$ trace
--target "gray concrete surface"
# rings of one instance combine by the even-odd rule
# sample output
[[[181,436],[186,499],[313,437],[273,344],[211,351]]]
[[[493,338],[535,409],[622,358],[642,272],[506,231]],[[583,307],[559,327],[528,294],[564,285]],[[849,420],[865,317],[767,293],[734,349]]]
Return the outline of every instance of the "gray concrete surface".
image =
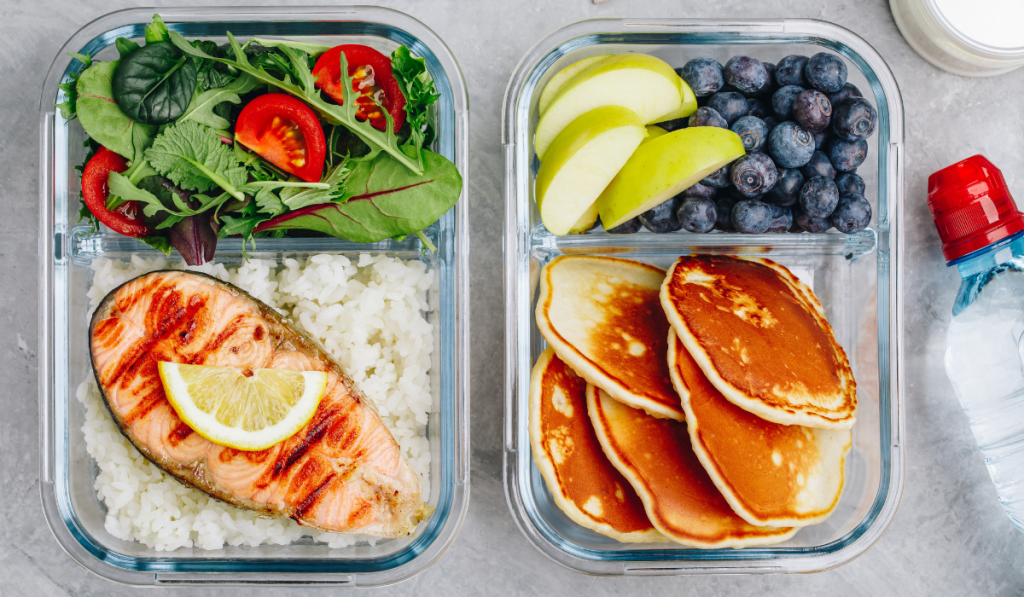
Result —
[[[385,591],[398,595],[733,595],[1016,595],[1024,593],[1024,537],[1007,522],[941,364],[945,329],[958,280],[956,272],[945,268],[924,200],[928,173],[980,151],[1001,167],[1019,200],[1024,201],[1024,102],[1024,70],[994,79],[966,79],[943,73],[919,58],[898,34],[885,0],[612,0],[596,6],[589,0],[389,0],[382,3],[420,18],[444,38],[460,61],[470,89],[471,120],[472,320],[472,504],[460,537],[438,564],[416,578]],[[502,349],[500,109],[506,83],[519,58],[544,34],[571,21],[605,16],[748,17],[811,17],[835,22],[860,34],[886,58],[900,83],[906,108],[906,351],[907,483],[901,506],[888,532],[864,556],[836,570],[812,575],[678,578],[590,578],[562,569],[539,554],[517,530],[507,510],[501,481]],[[63,553],[43,521],[38,492],[37,343],[37,104],[43,76],[59,47],[79,27],[104,13],[133,5],[125,0],[1,0],[0,9],[0,267],[0,501],[0,597],[98,596],[135,594],[138,589],[112,584],[83,570]],[[298,595],[299,589],[168,589],[173,595]]]

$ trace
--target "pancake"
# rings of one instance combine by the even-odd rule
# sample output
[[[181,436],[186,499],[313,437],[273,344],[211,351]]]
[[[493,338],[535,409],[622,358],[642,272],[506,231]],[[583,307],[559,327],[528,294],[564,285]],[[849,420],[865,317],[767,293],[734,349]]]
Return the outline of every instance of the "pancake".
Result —
[[[782,424],[847,430],[856,421],[856,386],[846,354],[836,341],[819,302],[810,289],[794,277],[786,268],[767,259],[734,257],[719,255],[692,255],[679,258],[669,272],[661,289],[661,302],[674,330],[712,384],[732,403],[766,420]]]
[[[801,527],[821,522],[829,516],[838,503],[843,488],[845,457],[852,444],[852,431],[780,425],[762,419],[732,404],[711,384],[674,333],[669,334],[669,360],[674,384],[681,397],[687,420],[687,428],[693,450],[716,486],[737,514],[752,524],[786,527]]]
[[[590,418],[602,447],[614,466],[626,477],[640,496],[650,520],[664,535],[681,544],[699,548],[744,547],[779,543],[793,536],[797,529],[752,525],[736,515],[712,481],[691,448],[685,423],[655,418],[612,399],[596,387],[589,385],[587,389],[587,405]]]
[[[544,266],[540,276],[540,290],[536,313],[538,329],[560,358],[585,380],[601,388],[614,398],[658,417],[665,417],[681,421],[685,419],[678,396],[672,386],[667,363],[667,333],[670,326],[660,303],[659,294],[665,271],[660,268],[630,260],[602,257],[562,256]]]
[[[530,419],[529,430],[534,461],[560,509],[579,525],[623,542],[654,542],[667,540],[653,526],[646,515],[643,504],[629,483],[610,463],[601,448],[587,414],[586,393],[587,383],[562,362],[549,347],[540,356],[532,372],[530,390]]]

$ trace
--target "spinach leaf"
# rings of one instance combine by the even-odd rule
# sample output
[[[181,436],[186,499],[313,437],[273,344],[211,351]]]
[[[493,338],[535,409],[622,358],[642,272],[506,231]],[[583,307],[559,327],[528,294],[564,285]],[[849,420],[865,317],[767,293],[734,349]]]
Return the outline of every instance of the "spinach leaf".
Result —
[[[138,49],[121,60],[112,80],[113,95],[122,111],[134,120],[147,124],[165,124],[177,120],[188,107],[196,87],[197,78],[195,60],[184,54],[169,41],[156,41]]]
[[[214,108],[224,102],[229,102],[233,104],[239,104],[241,95],[247,93],[256,87],[257,83],[250,75],[244,73],[231,83],[225,86],[209,90],[194,96],[188,108],[177,122],[192,120],[217,130],[226,130],[232,125],[229,121],[214,113]]]
[[[152,23],[145,28],[145,39],[147,43],[162,41],[168,40],[168,29],[159,14],[154,14]]]
[[[244,200],[244,195],[240,189],[245,185],[247,177],[245,169],[237,160],[231,148],[223,144],[213,129],[191,120],[177,123],[165,128],[146,152],[145,157],[152,167],[184,189],[204,192],[219,187],[237,199]]]
[[[120,37],[115,40],[115,46],[119,54],[119,58],[123,59],[130,54],[140,48],[139,44],[127,38]]]
[[[68,53],[73,59],[77,60],[83,64],[82,71],[74,72],[70,74],[69,81],[58,85],[58,89],[65,93],[65,101],[56,105],[67,122],[77,118],[77,102],[78,96],[77,85],[82,73],[92,65],[92,59],[86,54]]]
[[[77,84],[77,111],[78,117],[86,133],[95,141],[129,160],[136,160],[137,149],[144,150],[156,132],[156,127],[136,122],[124,113],[113,98],[111,81],[119,62],[95,62],[83,73]]]
[[[309,64],[310,56],[285,45],[276,48],[289,59],[291,73],[282,80],[269,73],[265,68],[252,66],[244,50],[231,33],[227,34],[234,58],[219,58],[208,54],[194,47],[178,32],[170,32],[170,40],[183,52],[197,58],[216,60],[234,67],[253,76],[257,81],[276,87],[306,102],[330,124],[341,124],[351,131],[374,150],[386,152],[399,162],[417,174],[425,172],[421,156],[410,156],[401,149],[396,135],[389,131],[394,127],[389,113],[384,112],[388,122],[388,132],[378,130],[368,121],[361,121],[356,118],[357,107],[353,100],[352,79],[348,75],[347,64],[343,52],[339,57],[341,62],[340,69],[342,87],[344,95],[344,105],[331,104],[324,100],[315,85]]]
[[[427,150],[422,150],[425,169],[424,175],[416,175],[390,155],[382,153],[372,160],[356,161],[344,185],[349,198],[343,202],[333,202],[304,208],[278,216],[258,226],[255,231],[298,229],[309,229],[357,242],[375,242],[384,239],[418,232],[433,223],[457,202],[462,188],[462,178],[455,166],[444,158]]]

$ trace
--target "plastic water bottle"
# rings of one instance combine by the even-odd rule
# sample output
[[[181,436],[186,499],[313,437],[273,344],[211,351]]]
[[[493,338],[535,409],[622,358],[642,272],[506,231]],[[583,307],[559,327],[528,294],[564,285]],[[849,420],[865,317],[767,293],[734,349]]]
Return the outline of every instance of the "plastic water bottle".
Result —
[[[956,265],[962,278],[947,333],[945,364],[947,374],[967,416],[1004,510],[1017,528],[1024,532],[1024,220],[1009,192],[1001,172],[984,157],[977,155],[932,174],[929,179],[929,206],[943,244],[943,252],[950,266]]]

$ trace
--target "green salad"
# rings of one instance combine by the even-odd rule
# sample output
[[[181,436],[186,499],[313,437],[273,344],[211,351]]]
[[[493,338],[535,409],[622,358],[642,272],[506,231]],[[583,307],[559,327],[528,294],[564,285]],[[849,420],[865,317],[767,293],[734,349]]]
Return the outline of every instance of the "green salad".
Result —
[[[90,150],[82,167],[82,219],[140,240],[168,254],[176,249],[190,265],[212,260],[218,238],[239,237],[251,248],[259,237],[324,234],[356,242],[371,242],[417,234],[428,250],[436,250],[422,231],[457,203],[462,187],[462,176],[449,160],[428,150],[434,136],[432,105],[439,97],[422,58],[415,57],[402,45],[389,57],[366,45],[351,44],[329,47],[291,41],[255,39],[241,45],[229,31],[226,45],[206,40],[188,40],[167,28],[158,14],[145,31],[144,46],[123,37],[115,40],[120,59],[102,63],[82,54],[71,55],[85,66],[62,86],[66,100],[58,105],[66,120],[78,119],[87,134]]]

